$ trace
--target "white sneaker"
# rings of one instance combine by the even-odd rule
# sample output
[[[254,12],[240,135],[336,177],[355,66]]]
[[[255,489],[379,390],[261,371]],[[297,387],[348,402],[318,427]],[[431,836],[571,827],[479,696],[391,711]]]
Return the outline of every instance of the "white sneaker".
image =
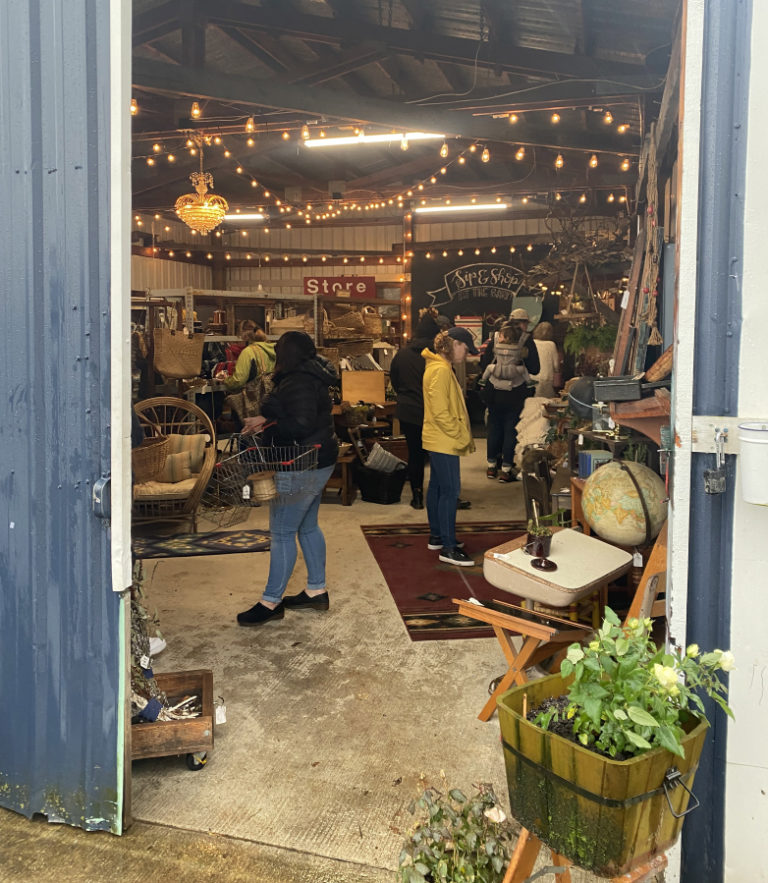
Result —
[[[158,637],[149,637],[149,655],[152,657],[156,656],[164,650],[166,649],[167,645],[166,641],[162,638]]]

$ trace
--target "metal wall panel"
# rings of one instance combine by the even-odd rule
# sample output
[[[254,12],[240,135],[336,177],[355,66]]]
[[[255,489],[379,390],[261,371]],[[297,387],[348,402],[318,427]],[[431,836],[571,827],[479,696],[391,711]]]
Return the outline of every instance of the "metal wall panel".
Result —
[[[93,514],[91,500],[94,481],[110,471],[109,225],[109,5],[95,0],[5,0],[0,5],[0,179],[4,209],[0,214],[1,375],[4,388],[0,401],[0,709],[0,805],[30,816],[36,813],[91,829],[119,829],[118,738],[120,597],[111,591],[109,526]]]
[[[183,288],[190,287],[208,289],[212,287],[212,275],[211,268],[197,264],[186,263],[182,260],[176,260],[148,258],[133,254],[131,258],[131,290],[143,290],[159,288]]]

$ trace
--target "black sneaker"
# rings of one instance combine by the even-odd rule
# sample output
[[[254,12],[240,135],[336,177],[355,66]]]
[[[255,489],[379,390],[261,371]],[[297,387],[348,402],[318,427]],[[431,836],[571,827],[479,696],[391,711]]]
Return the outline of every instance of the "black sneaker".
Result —
[[[438,558],[442,562],[464,567],[473,566],[475,563],[473,559],[459,547],[455,547],[452,549],[443,549]]]
[[[471,501],[467,500],[459,499],[457,502],[457,510],[466,510],[470,509],[472,505]]]
[[[285,607],[293,609],[310,608],[321,610],[329,610],[329,597],[327,591],[310,597],[305,591],[303,591],[297,595],[285,596],[282,602]]]
[[[272,609],[260,603],[255,604],[252,608],[237,615],[237,621],[240,626],[254,626],[259,625],[271,619],[283,619],[285,610],[283,601]]]
[[[486,470],[486,477],[489,479],[495,479],[498,474],[498,468],[495,466],[488,466]]]
[[[497,477],[500,482],[507,483],[514,481],[514,475],[513,471],[509,470],[502,470]]]
[[[430,535],[427,547],[428,549],[433,551],[442,549],[443,545],[440,537],[436,536]],[[457,542],[456,546],[459,548],[464,548],[464,542]]]

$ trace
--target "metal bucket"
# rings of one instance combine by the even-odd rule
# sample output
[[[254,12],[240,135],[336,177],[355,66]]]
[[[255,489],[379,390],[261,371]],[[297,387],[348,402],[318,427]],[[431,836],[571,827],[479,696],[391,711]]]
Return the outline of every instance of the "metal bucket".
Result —
[[[249,490],[251,500],[257,502],[265,502],[275,498],[278,494],[275,481],[275,471],[262,471],[264,472],[253,473],[248,476],[246,486]]]

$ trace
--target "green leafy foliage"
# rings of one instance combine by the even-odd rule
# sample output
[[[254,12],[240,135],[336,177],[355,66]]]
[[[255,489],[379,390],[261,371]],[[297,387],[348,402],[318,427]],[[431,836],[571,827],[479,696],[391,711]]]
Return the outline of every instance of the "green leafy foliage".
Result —
[[[657,747],[662,747],[682,757],[683,722],[692,714],[703,719],[704,706],[698,693],[707,693],[730,717],[734,717],[724,697],[728,690],[717,673],[734,669],[732,652],[719,650],[701,654],[697,645],[690,645],[685,652],[671,653],[656,647],[651,637],[651,619],[631,620],[623,627],[614,611],[606,607],[604,623],[587,646],[572,643],[561,665],[561,675],[573,678],[567,692],[568,704],[564,716],[572,722],[574,734],[582,745],[614,757],[634,756]],[[545,730],[558,712],[550,708],[533,721]]]
[[[578,356],[591,347],[595,348],[601,352],[608,352],[613,350],[618,327],[606,324],[602,325],[580,324],[571,326],[565,336],[563,346],[565,352],[572,355]]]
[[[446,794],[434,788],[428,788],[408,807],[412,813],[419,812],[421,816],[404,845],[399,858],[398,880],[403,883],[501,883],[508,860],[513,830],[500,807],[490,784],[479,784],[474,795],[468,796],[458,789],[452,789]]]

